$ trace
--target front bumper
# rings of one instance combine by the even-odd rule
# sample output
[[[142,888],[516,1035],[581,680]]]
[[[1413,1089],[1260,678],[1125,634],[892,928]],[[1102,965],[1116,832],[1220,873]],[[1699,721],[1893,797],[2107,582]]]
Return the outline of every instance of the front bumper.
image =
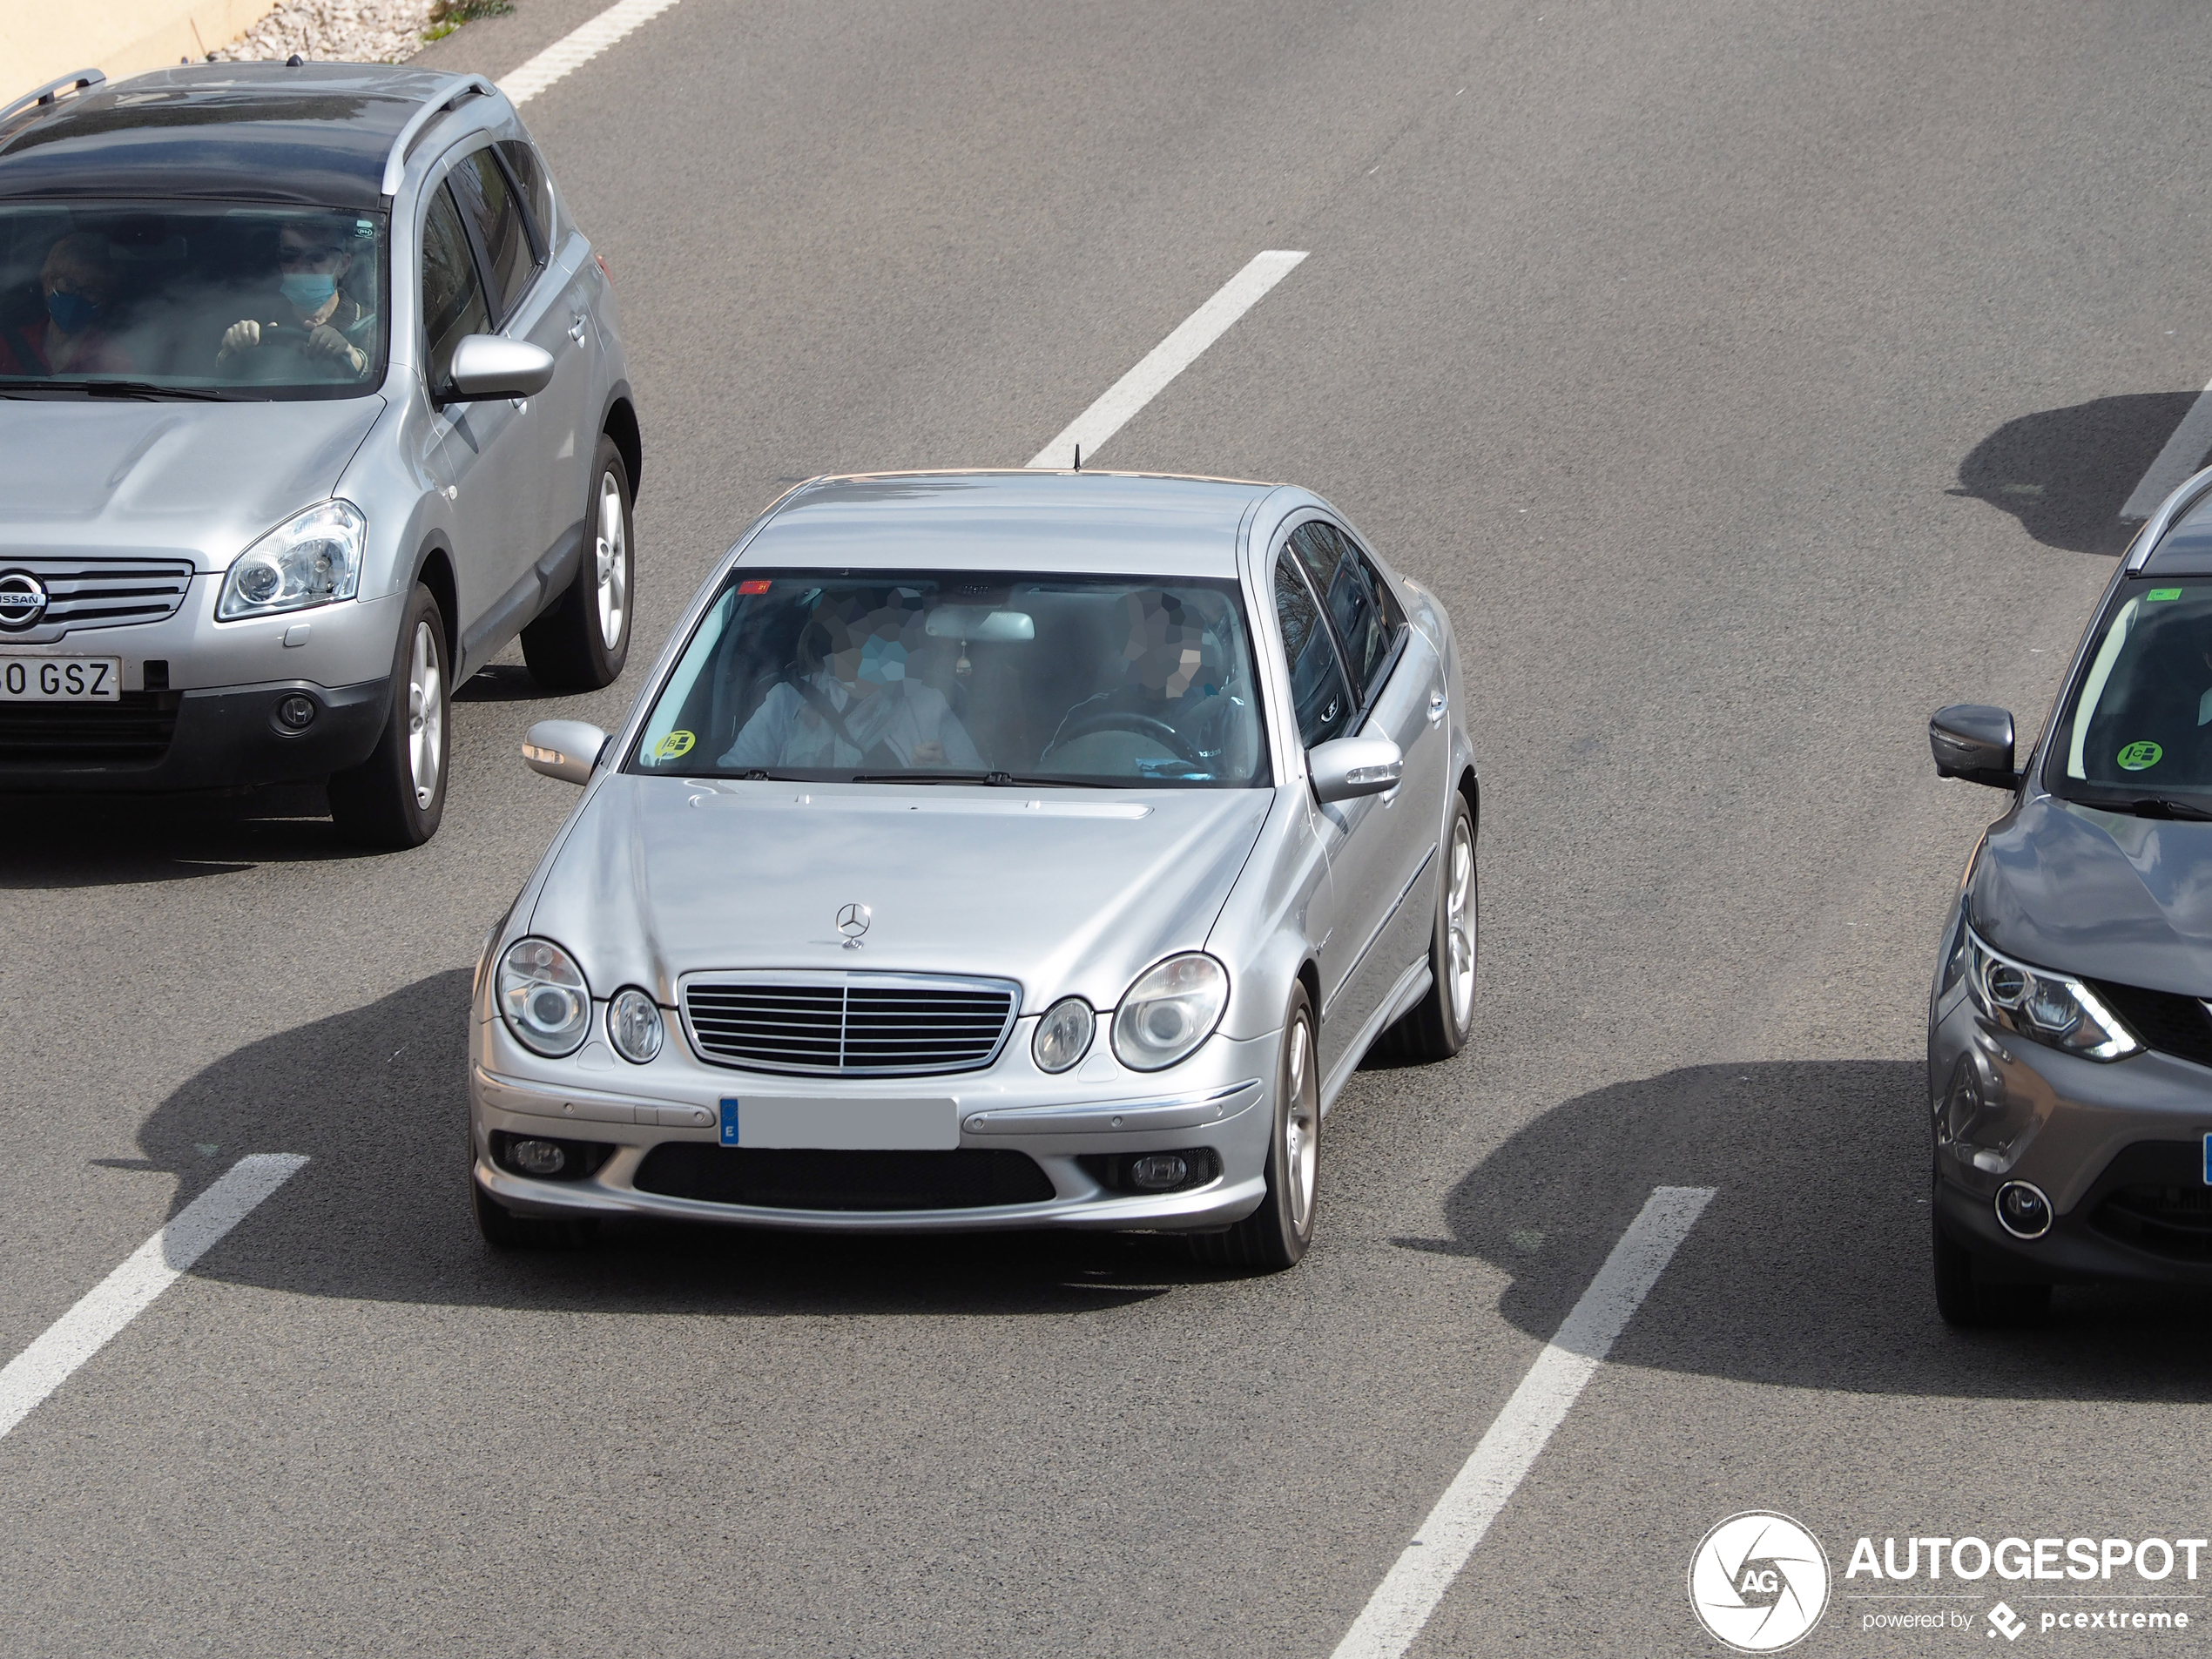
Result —
[[[2108,1063],[2079,1058],[1982,1024],[1960,990],[1935,1003],[1930,1033],[1929,1072],[1937,1217],[1952,1237],[1974,1251],[1988,1277],[2049,1282],[2115,1280],[2212,1285],[2212,1187],[2205,1180],[2203,1136],[2212,1130],[2212,1069],[2154,1050]],[[1998,1189],[2013,1180],[2032,1183],[2049,1197],[2054,1222],[2041,1238],[2021,1240],[2000,1224],[1993,1204]]]
[[[1264,1197],[1264,1172],[1279,1035],[1241,1042],[1218,1035],[1168,1074],[1130,1074],[1109,1062],[1048,1078],[1026,1061],[1034,1016],[1025,1016],[990,1069],[950,1076],[861,1080],[772,1076],[705,1065],[685,1051],[679,1028],[653,1064],[635,1068],[616,1058],[597,1036],[572,1059],[549,1062],[520,1048],[496,1018],[473,1022],[469,1082],[475,1180],[504,1207],[526,1217],[633,1217],[833,1232],[958,1232],[1044,1228],[1182,1231],[1224,1230],[1251,1213]],[[958,1102],[959,1152],[1021,1154],[1042,1173],[1035,1200],[960,1207],[829,1208],[717,1202],[644,1190],[637,1180],[654,1149],[672,1143],[718,1147],[720,1100],[752,1093],[823,1099],[953,1096]],[[613,1149],[596,1171],[583,1180],[535,1179],[501,1166],[491,1155],[496,1133],[588,1143]],[[1200,1184],[1162,1194],[1114,1191],[1100,1177],[1104,1159],[1151,1151],[1211,1152],[1219,1172]]]

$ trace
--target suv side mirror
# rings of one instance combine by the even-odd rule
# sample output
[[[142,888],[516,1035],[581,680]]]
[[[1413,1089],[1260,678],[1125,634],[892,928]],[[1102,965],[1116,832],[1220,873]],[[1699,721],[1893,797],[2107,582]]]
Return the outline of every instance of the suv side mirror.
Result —
[[[1307,761],[1313,793],[1322,805],[1385,792],[1397,786],[1403,776],[1403,755],[1395,742],[1386,738],[1357,737],[1339,738],[1320,744],[1308,752]]]
[[[466,335],[455,347],[446,382],[438,393],[440,405],[503,397],[527,398],[546,388],[556,369],[554,358],[544,349],[528,341],[483,334]]]
[[[1929,722],[1929,742],[1939,777],[1956,777],[1989,786],[2014,790],[2020,786],[2020,775],[2014,765],[2014,724],[2010,711],[1986,705],[1958,705],[1938,710]]]
[[[608,733],[592,724],[577,720],[557,719],[536,722],[529,728],[523,743],[523,756],[531,770],[545,776],[580,785],[588,783],[598,758],[610,739]]]

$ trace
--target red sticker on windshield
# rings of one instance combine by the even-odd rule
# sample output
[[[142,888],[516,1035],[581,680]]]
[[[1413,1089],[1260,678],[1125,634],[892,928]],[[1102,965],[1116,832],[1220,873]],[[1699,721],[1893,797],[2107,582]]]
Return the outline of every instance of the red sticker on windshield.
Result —
[[[766,594],[772,586],[771,581],[757,579],[741,582],[737,590],[740,596]]]

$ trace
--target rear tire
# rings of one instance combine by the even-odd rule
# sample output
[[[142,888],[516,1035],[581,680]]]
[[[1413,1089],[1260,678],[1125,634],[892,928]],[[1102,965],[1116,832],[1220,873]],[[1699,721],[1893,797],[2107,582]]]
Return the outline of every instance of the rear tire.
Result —
[[[2050,1284],[1989,1283],[1977,1278],[1975,1253],[1952,1238],[1938,1217],[1933,1222],[1933,1271],[1938,1312],[1945,1322],[1956,1327],[1973,1328],[2031,1323],[2047,1312],[2052,1295]]]
[[[1426,1063],[1452,1058],[1464,1046],[1471,1032],[1480,924],[1473,816],[1463,796],[1453,791],[1452,813],[1440,848],[1441,865],[1429,961],[1433,984],[1423,1000],[1385,1033],[1384,1051],[1393,1057]]]
[[[1209,1264],[1275,1271],[1297,1264],[1313,1240],[1318,1216],[1318,1147],[1319,1123],[1318,1061],[1310,1001],[1302,983],[1294,992],[1285,1017],[1265,1173],[1266,1194],[1253,1213],[1224,1232],[1194,1235],[1190,1241],[1194,1257]]]
[[[419,846],[434,836],[442,819],[450,757],[448,688],[450,678],[444,621],[435,597],[426,586],[417,585],[403,616],[392,681],[392,701],[384,731],[366,761],[330,779],[327,790],[332,817],[345,837],[365,846],[401,849]]]
[[[634,566],[631,483],[621,455],[612,440],[602,435],[596,451],[581,558],[575,579],[552,606],[523,630],[521,644],[532,676],[549,690],[571,692],[597,690],[614,683],[623,671],[631,638]]]

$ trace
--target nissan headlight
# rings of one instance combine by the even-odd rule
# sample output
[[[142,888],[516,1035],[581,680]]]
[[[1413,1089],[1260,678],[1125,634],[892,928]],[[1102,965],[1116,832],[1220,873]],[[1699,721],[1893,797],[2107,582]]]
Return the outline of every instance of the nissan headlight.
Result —
[[[334,499],[303,511],[262,537],[235,559],[224,578],[217,605],[218,620],[228,621],[285,612],[353,598],[358,591],[366,531],[366,517],[350,502]]]
[[[1173,1065],[1195,1050],[1215,1029],[1225,1009],[1229,988],[1228,973],[1218,961],[1203,954],[1192,953],[1170,958],[1145,972],[1130,988],[1114,1014],[1110,1045],[1122,1063],[1134,1070],[1150,1071]]]
[[[2142,1046],[2087,985],[2077,980],[2035,968],[1994,952],[1969,927],[1964,929],[1968,990],[1980,1015],[2005,1029],[2081,1056],[2105,1062],[2141,1052]]]
[[[625,1059],[638,1064],[650,1063],[659,1053],[664,1043],[664,1024],[659,1008],[649,994],[633,987],[622,989],[609,1001],[607,1016],[608,1034],[612,1047]]]
[[[564,949],[547,940],[526,937],[509,948],[502,958],[498,972],[497,1001],[511,1031],[527,1048],[542,1055],[556,1058],[574,1052],[583,1042],[590,1027],[591,1007],[589,987],[580,968]]]

